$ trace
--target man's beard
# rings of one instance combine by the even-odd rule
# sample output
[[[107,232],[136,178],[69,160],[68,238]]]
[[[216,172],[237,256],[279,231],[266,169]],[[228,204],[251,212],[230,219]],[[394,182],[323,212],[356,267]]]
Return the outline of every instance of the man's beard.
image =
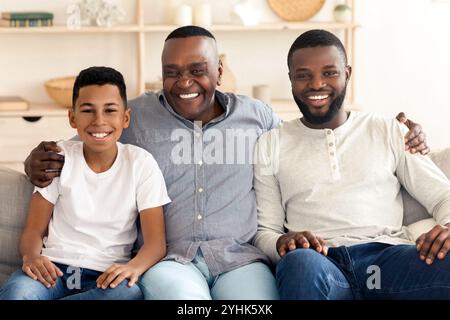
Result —
[[[346,91],[347,86],[345,86],[341,94],[334,99],[331,103],[328,111],[323,115],[313,115],[310,111],[308,105],[295,96],[293,92],[293,97],[303,116],[308,123],[319,125],[331,121],[336,115],[341,108],[345,99]]]

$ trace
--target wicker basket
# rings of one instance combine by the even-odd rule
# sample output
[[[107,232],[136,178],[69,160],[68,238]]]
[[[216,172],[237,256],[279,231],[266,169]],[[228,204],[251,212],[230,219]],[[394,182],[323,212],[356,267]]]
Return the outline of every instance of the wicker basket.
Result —
[[[281,18],[288,21],[304,21],[309,19],[317,13],[321,9],[325,2],[325,0],[267,0],[272,10]]]
[[[72,106],[72,93],[75,80],[76,77],[72,76],[70,77],[66,77],[51,79],[45,82],[45,87],[48,94],[57,104],[64,107],[71,108]]]

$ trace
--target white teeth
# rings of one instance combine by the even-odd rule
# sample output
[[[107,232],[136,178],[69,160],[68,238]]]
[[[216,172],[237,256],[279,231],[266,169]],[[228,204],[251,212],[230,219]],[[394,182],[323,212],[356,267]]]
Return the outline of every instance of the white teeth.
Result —
[[[181,94],[178,96],[182,99],[189,99],[197,97],[200,94],[198,93],[192,93],[188,94]]]
[[[316,96],[312,96],[308,97],[308,99],[313,100],[320,100],[325,99],[329,97],[329,95],[318,95]]]
[[[102,138],[106,137],[109,133],[91,133],[91,135],[97,138]]]

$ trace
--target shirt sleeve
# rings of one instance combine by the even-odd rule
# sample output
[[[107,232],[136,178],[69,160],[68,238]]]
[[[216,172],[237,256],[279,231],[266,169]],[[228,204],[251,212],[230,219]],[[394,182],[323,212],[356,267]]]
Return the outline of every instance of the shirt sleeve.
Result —
[[[254,245],[264,252],[275,265],[281,259],[276,248],[276,244],[279,237],[284,234],[284,225],[286,217],[285,210],[282,204],[281,194],[279,184],[276,175],[278,168],[279,140],[278,129],[274,129],[268,133],[262,135],[256,145],[254,156],[254,185],[257,203],[258,227],[256,235],[254,239]]]
[[[45,199],[54,205],[55,205],[59,196],[60,192],[60,179],[59,177],[55,177],[52,182],[51,184],[46,187],[42,188],[36,187],[34,188],[34,192],[39,192],[42,196]]]
[[[164,179],[161,171],[156,161],[150,153],[144,152],[146,153],[142,160],[137,163],[138,172],[136,194],[138,212],[140,212],[146,209],[162,206],[172,201],[171,200],[168,195]]]
[[[412,154],[404,149],[404,138],[405,128],[400,125],[397,120],[393,120],[392,146],[396,155],[397,161],[396,173],[399,180],[402,185],[408,192],[411,196],[421,203],[434,218],[438,224],[443,225],[450,222],[450,183],[445,175],[434,163],[429,157],[418,154]]]
[[[277,127],[281,124],[282,120],[273,110],[269,105],[265,104],[264,104],[267,110],[267,129],[268,131],[273,129]]]

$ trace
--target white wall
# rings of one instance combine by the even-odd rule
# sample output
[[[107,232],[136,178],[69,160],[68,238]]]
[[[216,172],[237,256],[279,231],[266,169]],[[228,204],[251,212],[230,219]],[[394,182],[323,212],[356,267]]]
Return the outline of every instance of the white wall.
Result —
[[[433,148],[450,147],[450,110],[450,91],[447,79],[450,68],[450,3],[443,0],[356,0],[357,19],[361,26],[357,32],[356,43],[356,58],[354,68],[356,79],[356,100],[364,110],[373,111],[392,117],[399,111],[404,111],[412,118],[423,125],[428,135],[428,143]],[[82,68],[92,65],[109,65],[122,71],[128,83],[129,95],[133,96],[136,90],[136,75],[135,64],[130,62],[135,56],[136,39],[131,35],[85,34],[9,35],[0,33],[0,95],[16,93],[36,102],[49,101],[43,86],[43,81],[49,78],[75,74]],[[238,80],[238,91],[250,95],[252,85],[265,83],[270,84],[273,98],[290,98],[290,87],[287,75],[286,55],[291,43],[298,36],[299,31],[276,32],[270,31],[258,32],[247,31],[243,32],[215,32],[220,51],[226,53],[229,65]],[[73,0],[1,0],[0,11],[17,10],[47,10],[55,12],[55,23],[65,23],[65,9]],[[166,32],[147,34],[146,81],[155,81],[160,74],[160,55]],[[177,0],[144,0],[145,10],[146,23],[168,23],[170,3]],[[231,21],[231,8],[239,0],[209,0],[213,5],[213,19],[215,23],[226,23]],[[262,22],[281,21],[271,10],[265,0],[249,0],[260,14]],[[322,10],[312,20],[330,20],[331,9],[338,0],[328,0]],[[134,0],[118,0],[128,13],[126,20],[130,23],[134,18]],[[184,0],[193,5],[200,0]]]
[[[450,1],[422,0],[357,0],[357,19],[361,26],[357,33],[356,44],[356,66],[357,86],[356,99],[365,110],[378,112],[391,117],[399,111],[404,111],[413,119],[422,124],[428,135],[428,144],[435,149],[450,146],[450,91],[448,77],[450,73]]]

